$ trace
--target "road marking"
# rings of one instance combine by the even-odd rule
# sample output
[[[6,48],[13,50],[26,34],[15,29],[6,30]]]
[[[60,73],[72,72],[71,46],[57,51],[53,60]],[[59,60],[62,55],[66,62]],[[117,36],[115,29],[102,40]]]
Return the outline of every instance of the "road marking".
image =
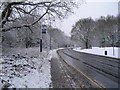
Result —
[[[73,65],[71,62],[69,62],[71,66],[84,76],[92,82],[98,87],[102,89],[103,90],[104,90],[105,86],[99,83],[95,80],[93,80],[90,78],[79,69],[78,69],[74,66]],[[62,57],[61,58],[66,62]],[[59,56],[61,56],[60,54]]]
[[[93,80],[103,88],[104,88],[106,87],[102,84],[98,83],[98,81],[97,80]]]
[[[97,86],[100,88],[106,88],[105,87],[105,86],[99,83],[95,80],[93,80],[90,78],[79,69],[78,69],[72,65],[73,67],[74,68],[80,73],[83,75],[92,82]],[[105,89],[103,89],[103,90],[104,90]]]

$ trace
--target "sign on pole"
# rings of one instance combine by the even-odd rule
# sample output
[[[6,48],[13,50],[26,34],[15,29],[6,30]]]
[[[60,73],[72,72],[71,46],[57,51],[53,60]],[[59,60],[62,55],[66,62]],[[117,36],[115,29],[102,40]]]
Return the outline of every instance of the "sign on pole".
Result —
[[[42,39],[40,39],[40,52],[42,52]]]
[[[42,25],[41,29],[42,27],[42,34],[46,34],[47,26],[46,25]]]
[[[41,32],[40,30],[41,35],[39,36],[41,36],[40,41],[40,52],[42,52],[42,34],[46,34],[47,26],[48,25],[41,25]]]

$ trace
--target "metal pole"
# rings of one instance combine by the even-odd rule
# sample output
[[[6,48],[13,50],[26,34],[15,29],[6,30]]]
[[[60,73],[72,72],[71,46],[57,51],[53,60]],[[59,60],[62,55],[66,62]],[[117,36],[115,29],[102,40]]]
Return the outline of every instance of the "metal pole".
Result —
[[[113,57],[114,55],[114,34],[113,36]]]
[[[51,42],[51,19],[49,15],[50,25],[50,29],[49,27],[50,33],[50,51],[52,49]]]
[[[42,52],[42,39],[40,39],[40,52]]]
[[[40,52],[42,52],[42,25],[41,23],[40,32]]]
[[[113,47],[113,57],[114,55],[114,45]]]
[[[51,29],[50,31],[50,51],[51,49]]]

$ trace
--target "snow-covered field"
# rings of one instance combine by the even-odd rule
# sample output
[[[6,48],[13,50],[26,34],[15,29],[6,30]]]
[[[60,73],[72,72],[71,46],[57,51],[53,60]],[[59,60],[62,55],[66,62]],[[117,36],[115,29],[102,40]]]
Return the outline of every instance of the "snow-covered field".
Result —
[[[81,52],[89,53],[99,55],[105,56],[109,57],[120,58],[120,48],[114,47],[115,48],[111,47],[100,48],[98,47],[92,47],[92,49],[81,49],[80,47],[78,48],[73,49],[73,50]],[[105,55],[105,51],[107,51],[107,55]]]
[[[32,48],[26,49],[16,48],[18,49],[10,50],[12,51],[7,54],[9,55],[2,55],[0,58],[0,89],[1,87],[18,88],[51,88],[52,86],[51,76],[50,67],[50,63],[52,52],[53,51],[44,51],[41,53],[39,52],[39,48]]]

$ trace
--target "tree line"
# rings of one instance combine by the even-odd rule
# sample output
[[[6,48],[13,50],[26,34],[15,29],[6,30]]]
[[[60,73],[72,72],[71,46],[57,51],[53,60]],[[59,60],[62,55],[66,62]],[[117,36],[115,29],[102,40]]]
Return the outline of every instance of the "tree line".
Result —
[[[64,1],[58,0],[46,0],[40,1],[42,0],[34,1],[34,2],[30,0],[21,0],[17,1],[13,0],[14,1],[13,3],[12,0],[8,0],[10,1],[8,2],[0,2],[0,11],[1,15],[0,20],[0,27],[2,32],[10,31],[10,30],[22,28],[28,28],[32,31],[31,27],[35,26],[39,21],[43,22],[44,20],[55,19],[57,18],[62,19],[69,15],[71,12],[72,14],[72,9],[77,6],[77,3],[73,0],[62,0]],[[27,16],[35,18],[33,22],[28,22],[24,17]],[[25,22],[20,24],[14,25],[11,24],[18,22],[16,21],[18,21],[23,21]]]
[[[98,19],[94,20],[92,18],[88,18],[80,19],[80,20],[76,22],[71,31],[71,39],[76,41],[80,42],[80,46],[83,48],[90,48],[95,46],[100,47],[120,47],[119,31],[118,26],[119,26],[118,23],[118,16],[114,17],[116,16],[107,15],[109,16],[104,17],[106,16],[102,16]]]
[[[17,47],[26,47],[26,48],[30,47],[34,47],[39,46],[40,34],[40,27],[42,23],[47,23],[50,21],[54,22],[56,19],[60,19],[61,20],[65,18],[70,15],[73,11],[73,8],[76,8],[78,3],[73,0],[39,0],[35,1],[27,0],[18,0],[20,1],[14,0],[9,0],[9,2],[0,2],[0,37],[2,38],[1,42],[3,50],[4,49],[12,47],[14,48]],[[51,40],[52,38],[51,42],[55,45],[51,47],[55,48],[56,46],[57,45],[59,47],[64,46],[66,46],[62,44],[62,41],[63,40],[66,40],[66,36],[64,36],[63,31],[62,33],[59,29],[51,28],[51,32],[56,34],[59,35],[60,39],[61,39],[58,45],[56,40],[58,40],[59,39],[54,39],[58,37],[55,36],[55,34],[51,36]],[[43,35],[44,42],[43,43],[44,48],[46,48],[48,44],[45,43],[50,40],[47,39],[50,37],[49,30],[47,34],[47,36]],[[63,41],[64,44],[65,41]],[[58,32],[59,34],[57,34]],[[56,43],[54,43],[55,41]]]

